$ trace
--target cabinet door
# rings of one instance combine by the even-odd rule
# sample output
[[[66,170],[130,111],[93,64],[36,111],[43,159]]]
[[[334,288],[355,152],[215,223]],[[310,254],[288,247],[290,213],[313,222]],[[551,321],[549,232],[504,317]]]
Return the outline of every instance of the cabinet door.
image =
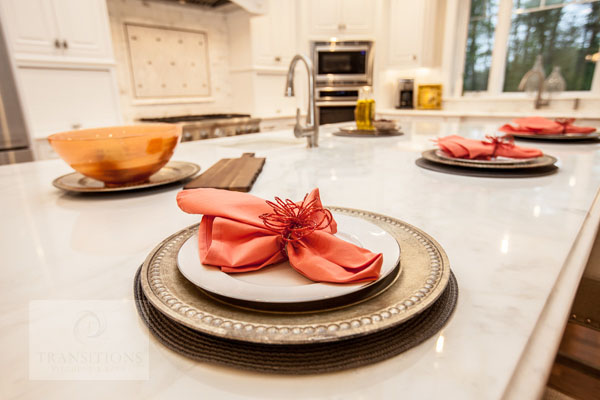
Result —
[[[297,97],[285,97],[284,92],[286,76],[282,74],[278,74],[259,73],[255,76],[254,109],[256,115],[262,116],[295,115]]]
[[[108,27],[108,17],[106,8],[103,0],[53,0],[54,7],[61,39],[61,43],[66,44],[65,55],[72,56],[102,58],[110,57],[110,35]]]
[[[374,30],[374,9],[376,1],[372,0],[341,0],[341,23],[339,27],[341,32],[345,34],[372,34]]]
[[[120,123],[120,117],[115,90],[116,86],[110,69],[64,69],[19,67],[18,71],[21,85],[22,99],[32,136],[36,138],[43,138],[52,133],[81,128],[90,128],[102,126],[116,125]]]
[[[342,23],[341,19],[340,0],[311,0],[309,7],[309,13],[311,21],[311,35],[325,35],[334,36],[340,33],[339,29]]]
[[[294,0],[271,0],[270,7],[273,7],[273,13],[269,12],[273,19],[272,26],[276,28],[272,33],[272,37],[275,39],[274,48],[276,52],[275,57],[277,64],[287,67],[296,52],[296,12]]]
[[[251,26],[251,34],[253,43],[255,58],[255,63],[259,66],[287,66],[294,54],[296,46],[295,27],[295,0],[270,0],[268,13],[264,15],[252,17]]]
[[[425,1],[401,0],[391,0],[389,18],[390,31],[389,40],[389,64],[396,66],[416,67],[420,65],[422,54],[422,34],[423,30]]]
[[[2,15],[2,23],[6,29],[12,49],[18,58],[19,54],[42,54],[47,55],[60,54],[61,50],[55,43],[59,38],[59,34],[57,28],[52,7],[52,3],[46,0],[2,0],[0,3]]]

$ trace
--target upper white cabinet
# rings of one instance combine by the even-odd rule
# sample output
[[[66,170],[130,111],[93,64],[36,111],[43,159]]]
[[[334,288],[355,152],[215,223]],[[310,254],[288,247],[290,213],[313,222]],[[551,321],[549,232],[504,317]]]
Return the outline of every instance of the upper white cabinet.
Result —
[[[59,35],[54,17],[54,12],[51,1],[37,0],[2,0],[0,4],[3,17],[2,21],[11,43],[13,52],[48,54],[53,54],[59,51]]]
[[[279,117],[294,114],[296,98],[288,98],[284,96],[287,68],[292,58],[297,52],[296,23],[296,0],[270,0],[265,14],[256,16],[242,10],[227,15],[230,43],[231,81],[234,88],[233,98],[231,104],[234,111],[248,113],[262,117],[266,116]]]
[[[374,35],[374,20],[376,1],[356,0],[310,0],[308,14],[310,22],[310,35],[314,37],[339,37],[358,36],[369,37]]]
[[[287,66],[291,60],[295,53],[296,43],[296,23],[295,0],[273,0],[268,3],[268,12],[264,15],[251,17],[250,22],[250,37],[252,44],[255,65],[268,67],[275,66]]]
[[[60,58],[112,58],[105,0],[2,0],[0,3],[3,23],[8,34],[12,49],[16,59],[40,56],[50,56]]]
[[[389,65],[397,67],[423,67],[432,66],[436,61],[436,57],[439,52],[438,46],[442,42],[438,36],[440,23],[437,21],[440,16],[437,11],[439,7],[436,0],[390,0],[389,19],[389,32],[387,36],[389,41]]]

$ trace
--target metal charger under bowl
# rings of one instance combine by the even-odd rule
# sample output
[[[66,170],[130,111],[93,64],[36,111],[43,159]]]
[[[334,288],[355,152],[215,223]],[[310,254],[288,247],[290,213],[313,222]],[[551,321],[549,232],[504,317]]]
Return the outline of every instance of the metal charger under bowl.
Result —
[[[52,183],[55,187],[69,192],[90,193],[100,193],[119,192],[146,189],[171,184],[185,180],[194,176],[200,171],[200,166],[194,163],[178,161],[169,161],[162,169],[149,177],[147,181],[133,184],[126,184],[115,186],[107,186],[102,182],[85,176],[77,172],[67,174],[55,179]]]
[[[332,211],[363,218],[379,226],[389,232],[401,246],[402,274],[388,289],[369,299],[354,306],[321,312],[297,313],[282,313],[248,310],[222,303],[204,294],[181,274],[177,266],[177,255],[184,242],[197,231],[197,224],[182,230],[167,238],[150,253],[142,266],[141,277],[142,290],[150,303],[160,312],[180,324],[202,333],[234,340],[266,344],[297,344],[335,341],[365,335],[387,329],[409,320],[433,304],[445,289],[450,277],[449,261],[444,251],[436,241],[421,230],[394,218],[366,211],[335,207],[328,207]]]

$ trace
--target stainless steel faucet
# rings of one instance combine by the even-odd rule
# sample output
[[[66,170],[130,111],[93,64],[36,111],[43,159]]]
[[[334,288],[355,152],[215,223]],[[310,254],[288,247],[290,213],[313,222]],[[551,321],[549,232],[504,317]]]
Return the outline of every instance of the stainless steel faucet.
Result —
[[[536,96],[534,100],[534,108],[539,109],[543,106],[549,106],[549,99],[543,99],[544,85],[544,81],[545,77],[543,72],[535,70],[529,70],[522,79],[519,85],[518,89],[522,91],[526,89],[526,85],[529,79],[537,79],[540,83],[537,85]]]
[[[306,56],[298,54],[292,60],[289,67],[287,75],[287,81],[285,93],[286,97],[294,96],[294,89],[293,85],[294,77],[294,73],[296,65],[299,60],[303,61],[306,67],[308,78],[308,107],[306,121],[306,125],[303,126],[300,120],[300,108],[297,108],[296,117],[296,124],[294,128],[294,135],[299,138],[302,137],[307,137],[307,142],[309,148],[318,146],[318,123],[316,119],[315,90],[313,67],[311,60],[306,57]]]
[[[543,97],[545,77],[542,55],[537,55],[534,66],[530,70],[525,73],[519,84],[518,89],[522,91],[533,91],[537,92],[534,102],[534,108],[537,109],[549,105],[549,100],[544,100]]]

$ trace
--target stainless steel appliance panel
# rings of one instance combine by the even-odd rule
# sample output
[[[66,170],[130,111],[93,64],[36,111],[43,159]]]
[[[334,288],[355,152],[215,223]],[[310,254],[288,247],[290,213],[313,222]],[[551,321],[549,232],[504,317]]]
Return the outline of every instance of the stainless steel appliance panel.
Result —
[[[31,153],[28,148],[29,142],[26,126],[9,57],[3,32],[0,28],[0,164],[27,161],[32,161]]]
[[[330,42],[311,42],[311,47],[315,69],[315,74],[317,85],[334,86],[348,84],[352,84],[371,85],[373,78],[373,43],[370,41],[332,41]]]
[[[356,106],[356,102],[329,102],[325,103],[321,103],[317,104],[317,110],[319,125],[330,124],[334,123],[354,121],[355,118],[354,113]]]
[[[361,86],[339,86],[335,87],[321,87],[317,88],[316,92],[316,101],[330,101],[351,100],[358,101]]]

